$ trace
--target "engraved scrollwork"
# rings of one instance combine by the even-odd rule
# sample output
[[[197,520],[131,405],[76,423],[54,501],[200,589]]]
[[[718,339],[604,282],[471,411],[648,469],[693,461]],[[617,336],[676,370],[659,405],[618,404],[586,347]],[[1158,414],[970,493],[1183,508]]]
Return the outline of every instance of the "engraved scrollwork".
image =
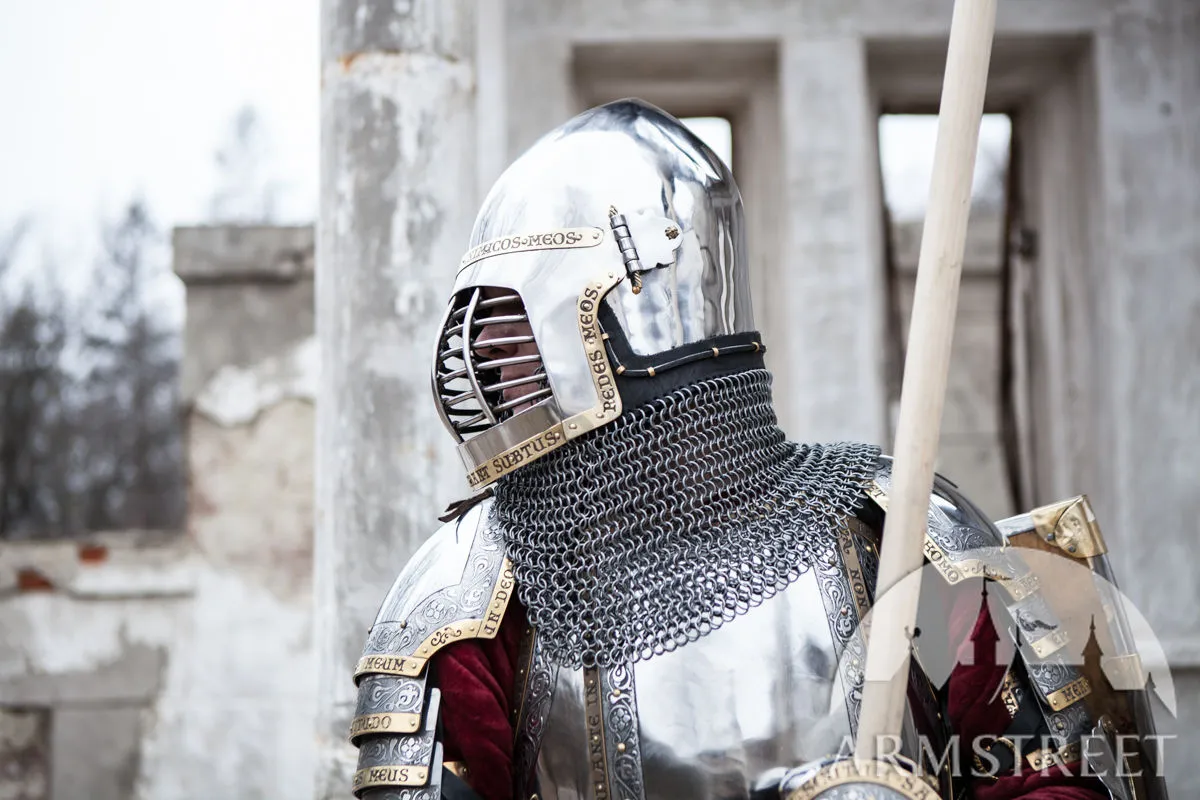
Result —
[[[1080,676],[1078,671],[1066,664],[1060,654],[1041,662],[1027,662],[1027,668],[1033,682],[1045,696],[1065,686]]]
[[[609,761],[609,774],[612,782],[613,796],[617,800],[644,800],[645,794],[642,773],[634,672],[630,664],[621,664],[601,671],[602,706],[604,710],[606,750]]]
[[[499,533],[494,524],[488,523],[480,526],[473,540],[461,581],[440,589],[423,600],[405,620],[376,623],[367,639],[364,655],[411,655],[431,636],[454,623],[481,618],[484,614],[504,563],[504,553]],[[451,637],[461,635],[462,631],[450,631],[447,635]]]
[[[928,532],[930,538],[940,547],[949,554],[959,554],[990,547],[994,544],[991,536],[975,527],[962,524],[951,524],[947,518],[945,527],[931,526]]]
[[[906,800],[905,796],[897,790],[872,784],[835,786],[821,794],[821,800]]]
[[[364,649],[364,654],[381,655],[388,655],[406,653],[413,649],[419,641],[418,636],[419,632],[415,627],[411,627],[405,622],[382,622],[374,625],[367,639]]]
[[[1009,606],[1010,615],[1020,628],[1026,641],[1034,640],[1040,636],[1059,628],[1057,619],[1043,596],[1035,594],[1018,603]]]
[[[516,784],[516,797],[528,797],[529,784],[532,779],[551,707],[559,668],[549,660],[535,637],[529,665],[530,672],[522,704],[522,715],[517,725],[517,739],[514,749],[514,780]]]
[[[421,711],[425,690],[425,678],[405,678],[381,675],[367,675],[360,680],[356,715],[383,713],[417,713]]]
[[[847,712],[852,733],[856,730],[861,700],[865,652],[859,627],[859,617],[854,600],[844,556],[837,546],[824,549],[813,564],[835,650],[835,656],[839,662]],[[844,541],[852,534],[843,524],[838,537]]]
[[[369,789],[362,793],[363,800],[441,800],[441,789],[436,787],[402,788],[388,787]]]
[[[1091,718],[1084,704],[1079,703],[1068,707],[1058,712],[1051,713],[1046,715],[1051,734],[1059,747],[1078,741],[1084,734],[1092,728]]]
[[[364,741],[359,747],[359,769],[385,765],[428,766],[432,758],[435,744],[435,738],[433,732],[421,734],[373,737]]]

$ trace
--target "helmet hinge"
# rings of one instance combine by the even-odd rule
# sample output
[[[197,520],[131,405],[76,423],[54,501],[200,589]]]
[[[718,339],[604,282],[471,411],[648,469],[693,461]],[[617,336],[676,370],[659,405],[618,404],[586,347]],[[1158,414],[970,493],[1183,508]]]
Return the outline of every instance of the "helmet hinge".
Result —
[[[626,220],[624,215],[620,214],[614,206],[609,206],[610,223],[623,260],[626,271],[631,280],[632,293],[639,294],[642,288],[640,273],[643,269]]]

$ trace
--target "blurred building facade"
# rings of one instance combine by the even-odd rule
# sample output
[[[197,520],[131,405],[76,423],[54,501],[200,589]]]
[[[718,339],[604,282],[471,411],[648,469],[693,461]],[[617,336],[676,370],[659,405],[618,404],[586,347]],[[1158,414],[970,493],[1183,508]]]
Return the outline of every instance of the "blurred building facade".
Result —
[[[1004,219],[975,215],[964,282],[939,467],[996,517],[1080,493],[1092,497],[1124,588],[1164,641],[1181,710],[1165,752],[1179,797],[1200,791],[1184,760],[1200,742],[1200,582],[1194,581],[1200,464],[1200,232],[1200,8],[1188,0],[1007,0],[1001,6],[987,103],[1014,120],[1013,178]],[[312,732],[323,707],[343,702],[318,686],[317,672],[348,675],[354,661],[313,583],[351,581],[354,556],[313,560],[314,399],[317,391],[312,232],[307,229],[180,229],[175,238],[176,270],[189,286],[184,380],[190,489],[186,532],[116,532],[71,544],[0,544],[0,798],[172,798],[346,797],[345,760],[326,755],[339,747],[340,721]],[[795,439],[891,441],[897,360],[920,236],[912,225],[885,226],[877,157],[879,114],[936,112],[950,1],[779,2],[612,3],[507,1],[453,6],[472,37],[467,57],[478,136],[472,150],[480,197],[507,162],[543,133],[586,106],[633,94],[681,115],[729,118],[751,234],[756,314],[768,345],[782,424]],[[437,500],[414,497],[432,532],[442,501],[463,491],[448,485]],[[405,33],[410,18],[399,15],[399,50],[441,47]],[[402,542],[383,572],[395,574],[419,540]],[[396,343],[396,352],[423,360],[425,343]],[[454,266],[428,264],[448,291]],[[412,298],[397,295],[380,306],[412,310]],[[370,618],[357,613],[349,626],[365,634]],[[395,50],[383,33],[368,46]],[[438,463],[453,459],[448,437]]]
[[[183,379],[189,510],[183,531],[114,531],[71,542],[0,542],[0,798],[7,800],[171,798],[206,799],[312,797],[315,745],[312,734],[316,688],[312,622],[313,476],[313,400],[317,380],[313,329],[313,230],[301,228],[206,228],[175,231],[174,267],[188,288]]]

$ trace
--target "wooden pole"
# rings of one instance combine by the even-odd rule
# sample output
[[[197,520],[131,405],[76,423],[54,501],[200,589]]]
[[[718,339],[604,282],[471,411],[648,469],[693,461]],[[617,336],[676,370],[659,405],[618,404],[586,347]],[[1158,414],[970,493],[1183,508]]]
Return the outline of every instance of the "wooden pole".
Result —
[[[881,743],[900,735],[906,701],[910,635],[916,623],[921,581],[903,578],[921,569],[929,501],[938,447],[971,198],[971,189],[995,22],[996,0],[956,0],[952,17],[929,199],[920,252],[894,452],[893,484],[885,524],[875,606],[871,614],[865,686],[856,745],[856,758],[875,758]]]

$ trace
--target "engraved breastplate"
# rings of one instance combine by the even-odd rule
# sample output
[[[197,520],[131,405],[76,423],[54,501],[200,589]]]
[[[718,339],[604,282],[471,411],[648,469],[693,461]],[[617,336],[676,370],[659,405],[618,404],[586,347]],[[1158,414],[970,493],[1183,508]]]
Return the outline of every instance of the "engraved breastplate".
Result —
[[[844,533],[834,563],[817,564],[776,597],[695,642],[649,660],[605,670],[556,668],[539,655],[534,638],[518,725],[517,768],[536,772],[536,781],[517,797],[528,798],[536,791],[542,800],[606,799],[659,800],[684,797],[705,800],[745,799],[757,779],[773,767],[791,767],[838,752],[854,733],[866,656],[856,629],[870,602],[865,587],[873,585],[877,554],[869,529],[854,522],[855,534]]]

